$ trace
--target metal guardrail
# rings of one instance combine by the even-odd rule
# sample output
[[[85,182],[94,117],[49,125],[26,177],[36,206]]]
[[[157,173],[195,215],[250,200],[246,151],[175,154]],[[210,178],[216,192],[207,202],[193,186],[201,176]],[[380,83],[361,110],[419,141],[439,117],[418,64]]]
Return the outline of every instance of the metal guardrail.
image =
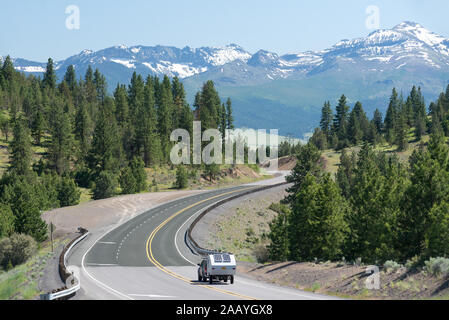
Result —
[[[223,252],[211,250],[203,248],[196,243],[192,236],[192,232],[195,227],[200,220],[208,213],[214,209],[226,203],[236,199],[246,196],[246,195],[255,193],[275,188],[280,186],[289,184],[288,182],[284,182],[278,184],[266,186],[249,190],[245,192],[222,200],[206,208],[193,222],[189,227],[186,233],[185,240],[187,245],[195,252],[199,255],[204,256],[217,253],[221,253]]]
[[[83,228],[79,228],[80,232],[82,232],[82,235],[72,241],[69,246],[63,250],[63,253],[61,253],[60,260],[62,259],[62,267],[61,265],[61,260],[59,266],[59,271],[61,278],[66,284],[67,288],[70,284],[70,287],[53,293],[43,294],[40,296],[41,300],[54,300],[61,299],[69,297],[77,292],[81,288],[80,279],[77,279],[73,274],[69,274],[67,270],[67,257],[72,249],[80,242],[86,238],[89,234],[89,232]]]

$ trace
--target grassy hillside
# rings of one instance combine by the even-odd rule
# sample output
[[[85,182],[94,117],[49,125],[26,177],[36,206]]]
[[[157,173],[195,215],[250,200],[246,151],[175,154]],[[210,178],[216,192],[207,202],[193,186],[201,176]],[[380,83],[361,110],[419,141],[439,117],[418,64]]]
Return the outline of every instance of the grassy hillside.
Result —
[[[427,144],[431,136],[425,134],[420,141],[416,141],[414,134],[414,129],[413,128],[409,130],[408,139],[408,146],[407,150],[403,151],[398,151],[398,147],[396,145],[392,145],[388,143],[385,143],[377,145],[374,150],[378,152],[383,152],[389,154],[396,154],[402,163],[407,163],[409,159],[414,150],[416,150],[422,143]],[[335,174],[338,170],[340,163],[340,158],[343,151],[336,151],[331,149],[322,152],[322,158],[324,159],[325,169],[328,172]],[[354,146],[346,149],[346,151],[350,154],[354,151],[358,153],[361,147],[362,146]]]

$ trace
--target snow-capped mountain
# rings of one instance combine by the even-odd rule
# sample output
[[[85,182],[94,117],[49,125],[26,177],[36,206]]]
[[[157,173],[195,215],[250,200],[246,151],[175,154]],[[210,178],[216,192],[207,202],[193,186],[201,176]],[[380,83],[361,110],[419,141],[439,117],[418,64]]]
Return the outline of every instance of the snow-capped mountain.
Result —
[[[252,55],[233,43],[227,46],[218,48],[214,47],[201,48],[195,49],[188,47],[180,49],[175,47],[163,46],[156,46],[152,47],[142,46],[137,46],[129,47],[122,45],[109,48],[95,52],[90,50],[85,50],[80,53],[65,60],[55,62],[55,68],[59,73],[63,73],[69,65],[74,65],[76,70],[84,70],[90,65],[94,68],[98,68],[108,74],[108,68],[115,69],[115,72],[125,71],[137,71],[144,74],[163,75],[167,75],[173,77],[186,78],[206,71],[212,68],[226,64],[235,60],[248,61]],[[21,59],[15,59],[14,63],[17,70],[30,73],[37,73],[44,72],[46,63],[39,63]]]
[[[421,66],[436,69],[446,69],[449,65],[449,40],[432,32],[414,22],[403,22],[392,29],[374,31],[366,37],[350,40],[343,40],[328,49],[317,52],[293,53],[280,56],[276,53],[260,50],[253,55],[234,43],[224,47],[180,48],[165,46],[137,46],[129,47],[122,45],[94,52],[86,50],[65,60],[56,62],[56,69],[61,75],[69,65],[74,65],[77,70],[85,70],[89,64],[107,74],[114,74],[113,78],[122,78],[126,81],[127,77],[121,77],[120,72],[127,74],[134,71],[144,74],[162,75],[166,74],[172,77],[186,78],[208,72],[215,73],[219,72],[224,73],[227,65],[235,71],[252,74],[257,78],[255,82],[259,84],[261,75],[267,81],[279,79],[293,78],[320,73],[347,64],[357,64],[362,72],[378,71],[383,72],[387,70]],[[45,69],[45,64],[16,58],[15,63],[17,70],[29,73],[42,73]],[[234,75],[237,84],[241,74]]]
[[[283,134],[304,132],[315,125],[316,115],[324,100],[336,101],[341,94],[345,93],[351,101],[359,100],[366,103],[365,109],[369,112],[376,108],[385,109],[385,102],[393,87],[403,91],[405,96],[412,85],[420,85],[426,98],[433,98],[449,84],[449,40],[428,30],[415,22],[404,22],[391,29],[376,30],[365,37],[349,40],[342,40],[328,49],[281,55],[263,50],[251,54],[235,43],[224,47],[180,48],[165,46],[117,46],[94,52],[87,49],[67,59],[55,62],[58,79],[62,79],[68,66],[73,64],[78,75],[83,76],[89,65],[100,70],[106,76],[111,90],[118,83],[128,83],[133,71],[145,76],[149,74],[161,76],[165,74],[171,77],[176,76],[183,79],[190,98],[206,79],[214,80],[223,96],[231,96],[236,103],[236,118],[241,126],[256,127],[272,127],[273,123],[287,130]],[[26,73],[43,74],[46,64],[22,59],[14,59],[15,68]],[[277,112],[273,114],[273,108],[277,108]],[[286,123],[291,121],[291,127]]]

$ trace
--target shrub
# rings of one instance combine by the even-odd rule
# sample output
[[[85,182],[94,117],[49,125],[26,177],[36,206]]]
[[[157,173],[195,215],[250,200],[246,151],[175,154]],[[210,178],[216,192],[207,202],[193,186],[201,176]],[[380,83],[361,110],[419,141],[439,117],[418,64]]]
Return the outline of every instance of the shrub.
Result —
[[[259,245],[255,247],[254,251],[253,251],[255,256],[258,263],[265,263],[269,261],[269,252],[266,246],[262,245]]]
[[[120,176],[120,185],[122,189],[122,194],[133,194],[138,192],[137,183],[137,182],[134,176],[130,167],[126,167],[122,169]]]
[[[445,276],[449,275],[449,259],[440,257],[436,257],[438,258],[430,258],[430,260],[425,262],[425,270],[430,274],[434,276]]]
[[[412,270],[417,269],[422,261],[420,260],[419,256],[416,256],[406,261],[405,266],[407,269]]]
[[[139,157],[134,157],[129,166],[136,182],[136,193],[147,190],[147,175],[145,169],[145,164],[141,158]]]
[[[93,196],[94,200],[104,199],[112,197],[116,195],[116,190],[118,183],[116,176],[112,173],[107,171],[102,171],[99,175],[95,181],[95,186],[93,189]]]
[[[187,172],[183,166],[179,166],[176,172],[176,188],[179,189],[185,189],[188,185],[188,176]]]
[[[0,263],[3,267],[5,269],[19,265],[24,263],[33,256],[37,249],[37,244],[35,240],[30,236],[22,234],[13,234],[11,237],[0,240]]]
[[[390,260],[390,261],[385,262],[384,267],[387,273],[393,273],[399,270],[399,269],[403,266],[398,263],[394,261]]]
[[[61,207],[72,206],[79,204],[81,192],[80,192],[73,179],[66,177],[62,177],[58,187],[58,198]]]

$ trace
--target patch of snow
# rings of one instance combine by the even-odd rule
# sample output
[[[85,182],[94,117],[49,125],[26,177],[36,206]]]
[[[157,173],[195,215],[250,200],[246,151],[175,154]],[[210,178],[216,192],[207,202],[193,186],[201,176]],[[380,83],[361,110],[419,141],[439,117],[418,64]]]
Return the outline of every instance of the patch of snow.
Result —
[[[215,48],[214,52],[205,59],[210,63],[215,66],[220,66],[236,60],[248,61],[251,57],[250,54],[242,50],[240,50],[234,46],[228,46],[220,48]]]
[[[110,59],[111,62],[112,60],[112,62],[120,64],[126,67],[132,69],[130,68],[134,69],[136,68],[134,64],[135,63],[132,63],[133,61],[117,59]]]
[[[38,66],[26,66],[24,67],[15,67],[16,70],[29,73],[42,73],[46,71],[46,69],[42,67]]]
[[[196,74],[202,73],[208,71],[207,67],[197,68],[193,67],[189,65],[185,64],[172,63],[168,61],[160,61],[160,63],[156,63],[156,66],[153,66],[153,64],[147,62],[141,63],[144,65],[155,73],[160,74],[167,74],[171,76],[176,76],[180,78],[184,78],[192,76]]]
[[[91,50],[86,49],[82,51],[81,54],[82,55],[89,55],[93,53],[93,51]]]
[[[376,56],[372,57],[365,57],[365,60],[370,61],[377,61],[386,62],[390,62],[390,60],[394,57],[392,56]]]

